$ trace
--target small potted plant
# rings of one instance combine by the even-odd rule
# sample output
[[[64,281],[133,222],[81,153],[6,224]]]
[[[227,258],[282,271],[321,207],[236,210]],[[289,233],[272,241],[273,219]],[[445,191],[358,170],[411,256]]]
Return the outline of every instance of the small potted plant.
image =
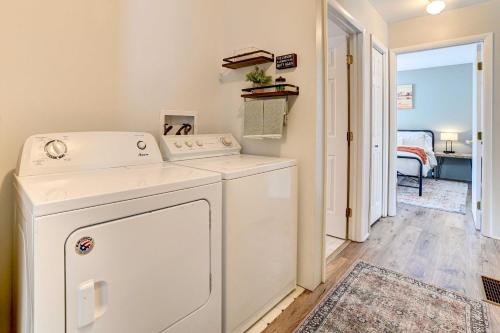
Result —
[[[246,76],[246,80],[253,83],[253,87],[261,87],[267,85],[272,81],[272,77],[265,74],[264,70],[260,69],[257,65],[253,71],[249,72]]]
[[[285,90],[285,86],[286,80],[284,77],[281,76],[275,79],[276,88],[276,91],[283,91]]]

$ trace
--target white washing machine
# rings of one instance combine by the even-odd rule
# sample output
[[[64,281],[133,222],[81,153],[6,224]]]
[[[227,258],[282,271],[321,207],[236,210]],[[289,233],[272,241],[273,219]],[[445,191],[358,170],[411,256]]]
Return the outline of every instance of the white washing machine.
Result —
[[[138,332],[151,333],[221,332],[221,190],[220,174],[163,163],[157,143],[151,135],[143,133],[104,132],[40,134],[32,136],[25,143],[15,179],[17,197],[16,220],[18,270],[16,307],[18,332],[51,333],[75,332],[84,333]]]
[[[240,154],[241,147],[231,134],[223,135],[199,135],[179,137],[165,136],[161,142],[161,147],[165,158],[178,164],[198,169],[213,171],[222,174],[223,192],[223,329],[227,333],[243,332],[249,328],[289,293],[296,288],[297,252],[297,169],[295,160],[289,159]]]

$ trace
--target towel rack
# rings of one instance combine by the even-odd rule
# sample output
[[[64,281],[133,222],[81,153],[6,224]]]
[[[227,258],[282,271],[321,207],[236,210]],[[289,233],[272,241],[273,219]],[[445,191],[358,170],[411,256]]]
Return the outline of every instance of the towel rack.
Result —
[[[242,96],[245,100],[248,99],[277,98],[284,97],[288,103],[289,96],[298,96],[300,91],[299,87],[291,84],[277,84],[273,85],[247,88],[242,89]],[[286,126],[288,118],[289,111],[288,107],[283,117],[283,125]]]

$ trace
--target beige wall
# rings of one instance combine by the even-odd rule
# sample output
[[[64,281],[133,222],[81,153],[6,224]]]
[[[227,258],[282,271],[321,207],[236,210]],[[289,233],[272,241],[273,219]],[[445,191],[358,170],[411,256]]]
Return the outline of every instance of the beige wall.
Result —
[[[500,105],[500,95],[498,87],[500,80],[500,44],[497,39],[500,34],[500,0],[495,0],[482,4],[448,11],[436,16],[425,16],[393,24],[389,26],[390,48],[396,48],[462,37],[489,32],[494,32],[494,87],[493,122],[492,126],[493,132],[493,199],[492,203],[493,213],[493,221],[492,236],[500,239],[500,209],[498,204],[500,199],[500,117],[496,112]]]
[[[119,13],[118,56],[117,60],[118,74],[118,87],[119,123],[122,130],[130,130],[147,131],[158,135],[159,110],[194,110],[199,112],[199,132],[216,132],[222,129],[222,120],[219,113],[220,107],[219,75],[221,68],[220,46],[222,42],[222,0],[207,1],[203,0],[176,1],[154,0],[142,1],[136,0],[122,0]]]

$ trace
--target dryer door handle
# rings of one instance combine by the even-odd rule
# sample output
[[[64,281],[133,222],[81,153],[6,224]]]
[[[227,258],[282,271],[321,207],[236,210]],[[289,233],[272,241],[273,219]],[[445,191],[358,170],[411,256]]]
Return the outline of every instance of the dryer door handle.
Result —
[[[103,281],[88,280],[80,284],[78,291],[78,327],[80,328],[91,324],[98,318],[102,316],[107,309],[108,294],[107,289],[107,283]]]
[[[95,318],[95,285],[94,280],[89,280],[80,284],[78,291],[78,327],[80,328],[88,325],[94,322]]]

